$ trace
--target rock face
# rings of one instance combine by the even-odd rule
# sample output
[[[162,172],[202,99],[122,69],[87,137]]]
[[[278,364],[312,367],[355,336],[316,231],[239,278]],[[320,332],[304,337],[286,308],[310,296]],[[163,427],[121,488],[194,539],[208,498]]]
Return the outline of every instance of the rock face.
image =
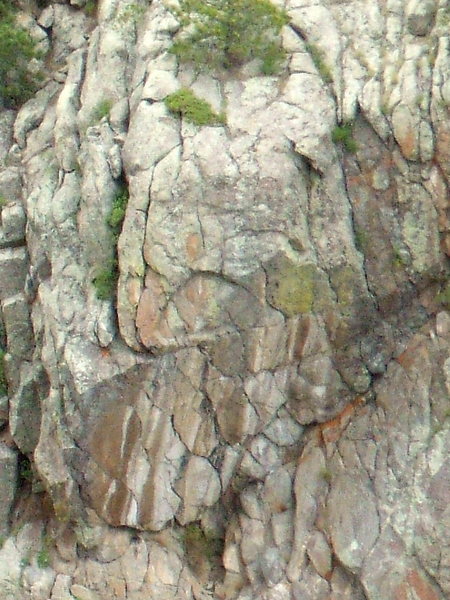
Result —
[[[0,486],[1,504],[0,597],[40,600],[178,599],[277,600],[444,600],[450,596],[450,465],[450,344],[449,287],[450,227],[447,194],[450,172],[449,9],[445,1],[286,0],[290,23],[282,30],[287,62],[277,76],[260,76],[256,62],[228,72],[198,73],[167,52],[179,25],[163,1],[100,0],[95,14],[76,0],[52,3],[22,18],[46,49],[47,78],[41,90],[17,112],[0,110],[0,196],[5,199],[0,222],[0,296],[8,393],[0,398]],[[200,127],[169,114],[163,99],[184,86],[227,115],[225,125]],[[116,198],[126,187],[129,198],[122,230],[116,244],[107,221]],[[117,256],[117,283],[114,297],[105,300],[93,283]]]

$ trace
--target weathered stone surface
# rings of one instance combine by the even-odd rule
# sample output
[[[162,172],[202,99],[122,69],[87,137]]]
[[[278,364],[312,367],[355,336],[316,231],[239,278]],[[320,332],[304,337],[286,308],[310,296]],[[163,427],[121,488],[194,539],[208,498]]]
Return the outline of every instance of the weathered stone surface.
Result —
[[[183,507],[177,517],[181,524],[186,524],[197,519],[199,516],[201,507],[204,506],[208,507],[213,505],[218,501],[221,489],[220,480],[215,470],[207,460],[201,457],[192,456],[187,465],[185,474],[177,490],[183,499]]]
[[[4,395],[0,397],[0,427],[2,427],[8,422],[9,416],[9,401],[8,396]]]
[[[18,463],[18,456],[16,451],[8,447],[4,444],[0,442],[0,508],[1,512],[0,519],[0,535],[3,537],[8,533],[11,510],[17,489]]]
[[[33,600],[124,599],[328,600],[445,599],[450,593],[448,527],[449,468],[448,403],[450,391],[449,246],[448,185],[450,180],[449,69],[448,7],[434,0],[325,2],[289,0],[284,4],[291,20],[281,33],[287,61],[278,75],[261,76],[256,61],[228,71],[197,72],[167,51],[180,25],[163,0],[135,4],[102,0],[93,15],[84,0],[60,1],[31,16],[23,9],[20,20],[48,52],[44,87],[17,112],[0,110],[0,194],[6,198],[0,221],[0,296],[10,402],[4,398],[0,414],[6,466],[18,447],[29,457],[45,494],[26,496],[27,482],[11,513],[11,493],[4,505],[13,532],[0,550],[0,585],[13,597],[21,585]],[[226,126],[199,127],[167,112],[164,96],[186,86],[227,116]],[[124,185],[130,195],[118,241],[106,221]],[[115,298],[100,298],[92,282],[107,267]],[[37,560],[45,541],[50,565],[41,569]],[[195,536],[196,550],[185,546]]]
[[[6,248],[0,250],[0,271],[2,284],[0,290],[0,299],[4,300],[23,291],[24,284],[28,266],[28,258],[25,248]]]
[[[8,350],[14,359],[25,360],[30,359],[33,351],[34,346],[33,333],[31,329],[29,307],[25,299],[23,294],[19,294],[8,298],[2,303],[3,318],[8,344]]]
[[[24,210],[20,204],[15,203],[4,206],[1,211],[0,245],[0,246],[4,247],[22,244],[25,240],[25,222],[26,222]],[[4,195],[5,200],[11,197]]]
[[[334,550],[342,564],[352,571],[361,568],[364,558],[369,554],[379,535],[380,524],[374,495],[370,489],[370,480],[360,480],[350,475],[333,477],[333,484],[327,501],[328,523],[328,530],[331,534],[331,539]],[[353,506],[353,510],[349,511],[349,505]]]
[[[22,365],[20,376],[20,384],[15,394],[10,397],[10,430],[15,442],[22,453],[27,454],[34,451],[39,439],[41,418],[41,403],[48,390],[48,384],[45,372],[40,364],[33,366],[29,363],[24,361]]]
[[[409,0],[407,7],[407,21],[409,30],[413,35],[424,36],[430,31],[437,11],[437,4],[436,0]]]

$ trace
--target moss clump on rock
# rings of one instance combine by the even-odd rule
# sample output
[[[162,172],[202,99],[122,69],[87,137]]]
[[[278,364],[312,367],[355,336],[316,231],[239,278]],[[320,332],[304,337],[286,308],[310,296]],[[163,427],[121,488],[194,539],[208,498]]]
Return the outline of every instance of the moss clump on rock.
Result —
[[[124,185],[118,192],[113,202],[112,208],[109,215],[107,219],[107,223],[111,229],[115,240],[116,240],[120,234],[125,216],[127,206],[129,198],[128,190]]]
[[[353,137],[353,123],[346,123],[336,126],[332,131],[332,140],[334,143],[342,145],[347,152],[351,153],[355,153],[358,149],[357,143]]]
[[[118,267],[117,260],[111,260],[107,265],[97,273],[92,282],[96,290],[96,295],[99,300],[108,300],[113,297],[117,282],[118,276]]]
[[[221,125],[225,123],[225,118],[224,114],[219,114],[215,113],[209,103],[204,100],[199,98],[190,90],[186,88],[183,88],[167,96],[164,101],[167,107],[170,112],[183,118],[187,121],[199,126],[214,125]]]

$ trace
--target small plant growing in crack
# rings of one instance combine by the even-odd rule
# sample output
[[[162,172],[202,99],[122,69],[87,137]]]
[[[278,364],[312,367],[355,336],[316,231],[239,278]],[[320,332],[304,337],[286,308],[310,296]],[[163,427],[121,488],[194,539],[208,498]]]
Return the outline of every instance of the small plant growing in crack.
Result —
[[[43,547],[44,548],[41,548],[37,555],[36,560],[38,567],[42,569],[49,567],[50,563],[50,558],[48,549]]]
[[[99,271],[97,273],[92,282],[96,290],[96,295],[99,300],[108,300],[113,297],[118,278],[118,263],[116,259],[109,260],[105,267]]]
[[[351,153],[355,153],[358,149],[358,145],[353,137],[353,123],[348,122],[341,125],[337,125],[332,131],[331,136],[334,143],[342,146],[347,152]]]
[[[117,19],[119,26],[130,24],[130,23],[135,25],[139,23],[143,18],[145,14],[146,8],[146,3],[142,4],[138,2],[133,2],[121,8],[117,16]]]
[[[115,241],[117,241],[121,231],[123,222],[124,219],[129,198],[129,194],[127,189],[124,185],[118,192],[114,198],[112,207],[107,219],[107,223],[111,229]]]
[[[182,540],[188,561],[193,569],[197,571],[205,559],[211,566],[215,563],[219,562],[220,557],[223,553],[224,539],[210,531],[204,531],[199,523],[190,523],[184,527],[182,534]]]
[[[110,113],[113,104],[112,100],[108,99],[100,100],[93,110],[91,117],[91,125],[94,125],[100,122],[104,117],[108,117]]]
[[[324,52],[317,46],[309,42],[305,42],[305,49],[309,54],[318,72],[322,79],[326,83],[332,83],[332,76],[331,71],[325,61]]]
[[[124,184],[118,191],[113,201],[111,210],[106,220],[106,222],[110,230],[114,248],[114,256],[110,260],[106,261],[105,266],[97,272],[92,282],[96,290],[96,295],[99,300],[109,300],[114,297],[114,292],[116,288],[119,274],[118,268],[117,243],[122,227],[125,215],[129,197],[128,189]]]

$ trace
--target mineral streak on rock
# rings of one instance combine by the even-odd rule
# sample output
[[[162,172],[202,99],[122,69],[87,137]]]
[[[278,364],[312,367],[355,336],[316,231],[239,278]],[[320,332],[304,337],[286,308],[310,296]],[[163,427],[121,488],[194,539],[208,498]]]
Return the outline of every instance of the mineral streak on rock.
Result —
[[[0,600],[27,598],[34,600],[205,600],[444,600],[450,596],[450,464],[450,298],[448,289],[450,148],[449,8],[444,0],[285,0],[290,21],[281,32],[287,60],[278,74],[261,76],[257,60],[229,70],[197,71],[168,51],[180,26],[165,1],[60,0],[21,5],[17,17],[47,54],[39,60],[45,75],[41,89],[18,110],[0,108],[0,348],[0,555]],[[227,120],[201,127],[169,113],[163,98],[186,86]],[[115,202],[125,189],[128,201],[118,240],[108,223]],[[96,288],[102,272],[115,290],[110,300]]]

